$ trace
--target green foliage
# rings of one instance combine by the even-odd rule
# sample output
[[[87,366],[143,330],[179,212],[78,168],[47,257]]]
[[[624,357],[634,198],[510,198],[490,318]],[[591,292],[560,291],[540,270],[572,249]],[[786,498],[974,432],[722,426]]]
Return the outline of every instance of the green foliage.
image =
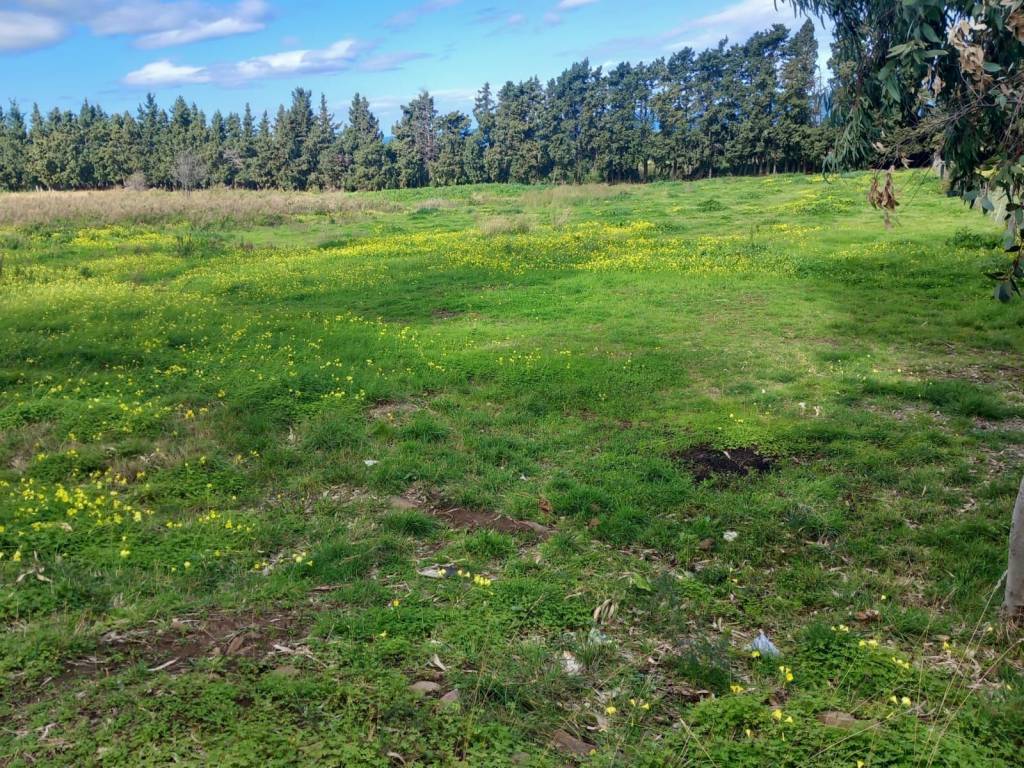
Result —
[[[1001,204],[1005,231],[1002,243],[1010,262],[987,274],[996,284],[992,295],[1004,304],[1021,295],[1019,283],[1024,277],[1020,251],[1024,236],[1024,123],[1019,119],[1024,105],[1024,72],[1021,68],[1021,42],[1024,38],[1024,0],[993,2],[945,2],[941,0],[907,0],[896,7],[886,0],[789,0],[796,10],[831,18],[838,33],[833,51],[840,82],[835,111],[846,125],[831,159],[840,167],[860,167],[876,151],[889,163],[909,162],[910,157],[934,150],[948,169],[951,191],[990,214]]]

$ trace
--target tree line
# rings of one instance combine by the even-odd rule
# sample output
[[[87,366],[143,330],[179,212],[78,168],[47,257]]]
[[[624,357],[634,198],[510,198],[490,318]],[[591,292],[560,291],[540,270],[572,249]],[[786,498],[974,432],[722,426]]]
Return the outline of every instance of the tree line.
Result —
[[[108,113],[86,101],[77,113],[55,109],[44,115],[36,105],[27,119],[15,102],[0,112],[0,189],[101,189],[119,186],[222,186],[252,189],[330,189],[371,190],[487,182],[626,182],[819,169],[837,132],[830,115],[830,91],[822,86],[816,72],[818,47],[810,21],[793,34],[781,23],[755,34],[742,44],[721,43],[700,53],[687,48],[647,64],[622,63],[607,70],[583,60],[544,84],[537,78],[504,84],[495,93],[487,83],[477,94],[471,116],[459,111],[440,113],[426,91],[402,107],[400,118],[387,139],[365,96],[354,96],[345,125],[338,125],[322,95],[317,109],[311,91],[295,88],[289,106],[256,117],[247,105],[243,114],[214,112],[208,120],[203,111],[179,96],[168,113],[150,93],[135,113]]]

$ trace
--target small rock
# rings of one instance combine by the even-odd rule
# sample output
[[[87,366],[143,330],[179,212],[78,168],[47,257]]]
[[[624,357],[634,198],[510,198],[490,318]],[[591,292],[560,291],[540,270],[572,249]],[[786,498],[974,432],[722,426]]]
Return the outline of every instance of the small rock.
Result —
[[[859,725],[864,727],[871,724],[867,721],[861,721],[851,714],[840,711],[825,711],[818,714],[817,718],[822,724],[833,727],[845,729],[850,729]]]
[[[458,703],[460,699],[460,695],[459,690],[455,689],[443,695],[440,699],[440,703],[447,705],[451,704]]]
[[[706,552],[711,550],[714,545],[714,540],[711,538],[704,538],[698,545],[699,549]]]
[[[393,496],[389,498],[388,503],[392,508],[402,510],[414,510],[419,508],[419,506],[416,502],[401,496]]]
[[[425,577],[435,579],[442,579],[450,577],[456,574],[458,569],[453,563],[428,566],[417,571],[418,574]]]
[[[727,542],[732,542],[738,539],[739,534],[735,531],[730,530],[723,533],[723,539]]]
[[[552,734],[551,740],[551,744],[554,748],[564,752],[584,756],[589,755],[596,750],[596,746],[575,737],[563,730],[559,729]]]
[[[421,695],[427,695],[436,693],[440,691],[442,687],[441,685],[435,682],[425,680],[421,680],[409,686],[410,690]]]
[[[517,521],[517,523],[524,527],[541,536],[546,536],[551,534],[551,529],[541,524],[534,521],[525,520]]]

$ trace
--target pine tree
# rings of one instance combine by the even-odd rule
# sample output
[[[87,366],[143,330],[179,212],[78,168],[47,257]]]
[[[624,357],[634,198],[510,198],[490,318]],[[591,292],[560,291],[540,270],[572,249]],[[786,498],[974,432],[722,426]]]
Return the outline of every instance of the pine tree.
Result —
[[[588,97],[594,90],[600,78],[600,70],[592,70],[588,60],[574,64],[547,85],[544,119],[545,123],[544,133],[547,137],[547,153],[551,162],[551,178],[556,181],[581,183],[592,173],[594,160],[594,148],[591,143],[601,110],[594,110],[594,100]]]
[[[495,111],[495,104],[492,95],[490,83],[485,83],[478,93],[474,101],[473,116],[477,125],[472,138],[472,146],[467,146],[464,159],[464,167],[471,178],[478,182],[491,181],[484,159],[487,150],[491,145]]]
[[[430,167],[431,183],[437,186],[447,186],[467,183],[468,178],[463,162],[465,150],[470,132],[471,122],[469,116],[455,110],[437,119],[437,154]]]
[[[812,100],[816,83],[815,72],[818,49],[812,22],[808,19],[785,46],[784,59],[780,71],[779,115],[776,124],[776,143],[780,150],[784,170],[807,170],[809,161],[815,160],[815,135],[818,131],[813,124]]]
[[[309,186],[319,189],[335,189],[341,187],[344,171],[342,154],[338,142],[337,128],[333,115],[329,110],[325,96],[321,93],[319,111],[310,129],[309,135],[303,147],[303,166],[309,169]]]
[[[36,106],[28,122],[15,105],[0,113],[0,189],[23,189],[38,185],[56,189],[103,188],[122,184],[140,170],[150,186],[173,187],[175,161],[184,151],[196,154],[209,169],[209,183],[248,188],[319,189],[374,189],[488,182],[641,182],[656,178],[685,178],[726,173],[756,173],[817,168],[858,97],[852,71],[839,60],[836,78],[825,89],[814,74],[818,47],[809,21],[791,36],[781,24],[754,34],[742,44],[721,43],[698,54],[688,48],[648,64],[621,64],[606,72],[585,60],[574,64],[543,86],[537,78],[503,85],[495,96],[486,83],[473,100],[474,129],[467,115],[455,112],[439,117],[429,93],[422,93],[405,106],[388,144],[366,98],[354,96],[345,128],[339,132],[323,95],[314,114],[311,91],[297,87],[272,122],[265,111],[257,126],[248,104],[242,116],[215,111],[209,121],[197,105],[178,96],[167,113],[149,93],[134,115],[107,113],[86,101],[77,112],[54,110],[44,116]],[[901,130],[899,112],[890,110],[873,121],[886,135]]]
[[[0,190],[14,191],[26,188],[29,184],[26,166],[26,153],[28,141],[28,135],[24,117],[16,101],[11,101],[6,114],[0,108]]]
[[[386,148],[378,120],[371,112],[368,100],[356,93],[350,106],[348,123],[342,132],[339,139],[344,188],[351,190],[377,190],[395,185],[393,160]]]
[[[539,79],[533,78],[518,84],[507,82],[498,93],[498,105],[495,111],[491,143],[485,152],[485,164],[491,180],[502,182],[531,183],[543,179],[546,172],[546,154],[543,143],[544,109],[544,94]]]
[[[227,157],[234,170],[233,185],[251,189],[257,186],[253,177],[254,169],[254,159],[256,155],[256,131],[254,119],[250,105],[246,103],[243,114],[239,121],[237,137],[229,134]]]
[[[393,129],[393,133],[399,186],[404,188],[427,186],[430,182],[430,166],[436,160],[438,151],[437,132],[437,114],[432,97],[427,92],[423,92],[407,105],[402,107],[402,117]]]
[[[169,182],[169,153],[166,146],[166,137],[168,126],[168,115],[157,104],[154,94],[148,92],[145,102],[138,107],[137,122],[139,126],[139,159],[142,166],[138,169],[144,173],[148,186],[167,186]]]
[[[652,99],[652,103],[659,132],[654,141],[654,153],[665,177],[673,179],[684,178],[691,175],[699,161],[694,147],[695,97],[694,88],[695,70],[694,51],[689,48],[683,48],[668,59],[662,72],[659,90]]]
[[[202,149],[202,158],[207,168],[208,180],[211,185],[228,186],[230,181],[230,173],[229,164],[225,154],[227,139],[227,127],[223,117],[219,110],[214,112],[211,118],[206,142]]]
[[[755,33],[744,45],[733,47],[730,52],[736,74],[737,98],[740,114],[736,127],[725,147],[726,161],[729,168],[752,174],[772,172],[776,169],[779,153],[775,140],[777,134],[775,130],[778,64],[789,31],[782,25],[777,24],[767,31]]]
[[[275,175],[278,185],[283,188],[301,190],[306,188],[314,168],[315,158],[305,152],[305,145],[312,129],[315,120],[312,108],[312,92],[301,88],[293,90],[291,106],[287,109],[280,107],[274,127],[274,139],[276,150]]]
[[[268,113],[264,110],[253,142],[254,152],[246,173],[246,177],[253,188],[260,189],[268,189],[278,185],[280,169],[279,156]],[[279,121],[283,110],[283,106],[279,114]]]

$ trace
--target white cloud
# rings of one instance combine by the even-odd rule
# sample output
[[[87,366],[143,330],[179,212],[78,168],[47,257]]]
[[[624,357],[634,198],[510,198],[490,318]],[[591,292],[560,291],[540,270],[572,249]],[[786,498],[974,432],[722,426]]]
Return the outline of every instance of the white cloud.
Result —
[[[233,10],[231,14],[206,21],[193,19],[177,27],[142,36],[135,42],[140,48],[159,48],[261,31],[265,26],[264,19],[268,11],[266,3],[261,0],[243,0]]]
[[[776,6],[775,0],[740,0],[714,13],[681,22],[676,26],[652,35],[613,38],[576,53],[590,56],[632,58],[635,54],[651,56],[650,51],[674,52],[688,47],[698,51],[713,47],[725,37],[732,43],[742,43],[757,31],[764,30],[779,22],[794,30],[804,23],[805,17],[794,14],[792,5],[784,0]],[[831,31],[813,19],[819,47],[818,67],[826,71],[832,37]]]
[[[563,12],[570,12],[595,4],[599,0],[559,0],[552,10],[548,11],[543,17],[544,23],[550,26],[560,24],[563,20]]]
[[[42,47],[59,41],[65,34],[65,26],[56,19],[33,13],[13,11],[0,11],[0,52],[26,50]]]
[[[163,3],[152,0],[137,0],[136,2],[110,3],[96,3],[97,7],[93,15],[83,19],[94,33],[101,36],[130,35],[159,32],[179,28],[202,12],[202,7],[197,3],[192,1]]]
[[[338,71],[349,68],[366,46],[351,37],[337,41],[326,48],[311,50],[305,49],[281,52],[247,59],[231,66],[223,73],[227,79],[248,80],[305,73]]]
[[[405,64],[411,61],[424,58],[427,58],[428,54],[415,52],[397,52],[393,53],[385,53],[368,58],[360,62],[358,67],[361,71],[368,72],[376,72],[391,71],[399,69]]]
[[[150,63],[139,69],[127,74],[122,81],[125,85],[144,87],[189,84],[197,84],[210,82],[211,78],[207,69],[202,67],[180,66],[174,65],[170,60],[161,60]]]
[[[370,55],[374,48],[372,44],[353,38],[346,38],[319,49],[300,49],[281,51],[232,62],[223,62],[202,66],[176,65],[166,59],[154,62],[125,76],[122,81],[126,85],[140,86],[197,83],[210,83],[227,86],[235,86],[263,79],[338,72],[354,69],[366,72],[374,72],[398,69],[407,62],[428,56],[424,53],[399,52]]]
[[[756,31],[765,29],[776,23],[786,23],[790,26],[803,23],[803,19],[796,17],[791,9],[780,4],[776,7],[775,0],[743,0],[712,14],[705,15],[666,32],[663,38],[670,41],[664,48],[669,51],[674,51],[687,47],[701,49],[713,46],[720,40],[726,37],[735,42],[744,40]]]
[[[716,13],[706,15],[697,19],[692,22],[694,26],[702,27],[732,25],[752,26],[757,27],[776,21],[783,12],[783,6],[777,6],[774,0],[743,0]],[[787,14],[793,16],[791,11]]]
[[[143,48],[160,48],[253,32],[263,29],[270,10],[267,0],[240,0],[231,5],[207,0],[14,0],[13,4],[21,6],[26,12],[0,12],[0,41],[14,36],[20,41],[8,48],[38,47],[58,41],[70,25],[87,26],[93,34],[101,37],[122,35],[136,37],[135,44]]]
[[[420,4],[394,15],[386,21],[386,26],[393,27],[403,27],[411,25],[418,21],[423,16],[428,15],[460,4],[463,0],[427,0]]]

